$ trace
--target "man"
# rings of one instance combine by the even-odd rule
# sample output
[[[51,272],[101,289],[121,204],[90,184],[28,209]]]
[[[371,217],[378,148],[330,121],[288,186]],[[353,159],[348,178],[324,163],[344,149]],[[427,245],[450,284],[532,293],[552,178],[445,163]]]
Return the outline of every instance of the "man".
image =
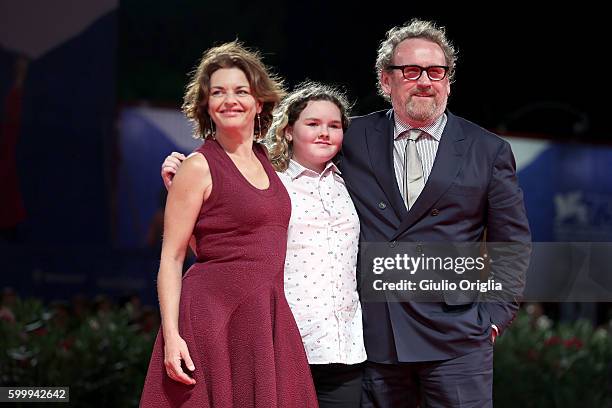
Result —
[[[478,242],[486,239],[491,242],[530,243],[530,234],[521,192],[517,183],[514,160],[509,144],[491,133],[447,111],[447,103],[455,68],[456,53],[442,30],[430,22],[415,19],[388,32],[379,49],[376,66],[380,94],[391,102],[392,109],[354,118],[345,136],[339,165],[361,221],[361,243],[386,243],[393,248],[397,242]],[[363,298],[364,336],[368,358],[363,384],[362,407],[488,407],[492,406],[493,340],[511,323],[519,304],[512,301],[484,302],[371,302]],[[522,291],[524,284],[522,277],[528,264],[523,258],[499,272]]]

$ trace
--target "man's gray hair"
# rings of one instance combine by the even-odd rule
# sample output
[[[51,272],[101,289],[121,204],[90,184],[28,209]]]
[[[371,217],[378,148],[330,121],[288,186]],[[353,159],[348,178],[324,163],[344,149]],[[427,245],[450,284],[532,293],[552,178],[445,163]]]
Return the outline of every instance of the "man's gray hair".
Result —
[[[398,44],[407,39],[414,38],[419,38],[431,41],[439,45],[444,53],[447,67],[449,65],[449,70],[447,74],[450,82],[454,81],[455,67],[457,56],[457,52],[451,42],[446,36],[445,28],[436,26],[435,22],[430,21],[420,20],[415,18],[401,26],[396,26],[387,31],[385,39],[381,43],[378,49],[375,67],[377,78],[377,85],[379,94],[389,101],[389,96],[385,94],[382,88],[380,80],[382,70],[387,69],[388,65],[392,65],[393,54]]]

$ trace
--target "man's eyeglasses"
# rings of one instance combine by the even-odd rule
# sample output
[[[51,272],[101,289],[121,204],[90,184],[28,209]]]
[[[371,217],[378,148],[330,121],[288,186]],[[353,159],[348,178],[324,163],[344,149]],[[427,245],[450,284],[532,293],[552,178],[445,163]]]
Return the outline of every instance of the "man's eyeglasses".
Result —
[[[446,76],[448,72],[449,68],[448,66],[433,66],[423,67],[416,65],[403,65],[399,66],[395,65],[391,65],[387,67],[388,70],[397,69],[401,70],[403,75],[406,80],[410,80],[415,81],[419,79],[424,71],[426,71],[428,78],[432,81],[438,81],[443,80]]]

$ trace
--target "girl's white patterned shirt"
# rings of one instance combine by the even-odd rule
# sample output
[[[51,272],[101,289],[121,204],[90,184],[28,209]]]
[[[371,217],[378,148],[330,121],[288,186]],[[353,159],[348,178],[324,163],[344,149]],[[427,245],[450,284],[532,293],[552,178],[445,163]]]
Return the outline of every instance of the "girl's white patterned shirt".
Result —
[[[292,211],[288,231],[288,241],[284,275],[285,294],[298,326],[310,364],[328,364],[332,363],[355,364],[366,360],[363,338],[361,307],[357,292],[356,269],[359,234],[359,220],[354,206],[337,167],[331,161],[320,175],[291,160],[286,171],[277,173],[285,186],[291,199]]]

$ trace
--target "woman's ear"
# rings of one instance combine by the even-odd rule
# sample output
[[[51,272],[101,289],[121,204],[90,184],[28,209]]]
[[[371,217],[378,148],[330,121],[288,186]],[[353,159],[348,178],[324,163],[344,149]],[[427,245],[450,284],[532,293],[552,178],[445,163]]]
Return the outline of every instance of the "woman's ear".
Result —
[[[291,142],[292,140],[292,128],[291,126],[287,126],[284,131],[284,136],[287,141]]]

